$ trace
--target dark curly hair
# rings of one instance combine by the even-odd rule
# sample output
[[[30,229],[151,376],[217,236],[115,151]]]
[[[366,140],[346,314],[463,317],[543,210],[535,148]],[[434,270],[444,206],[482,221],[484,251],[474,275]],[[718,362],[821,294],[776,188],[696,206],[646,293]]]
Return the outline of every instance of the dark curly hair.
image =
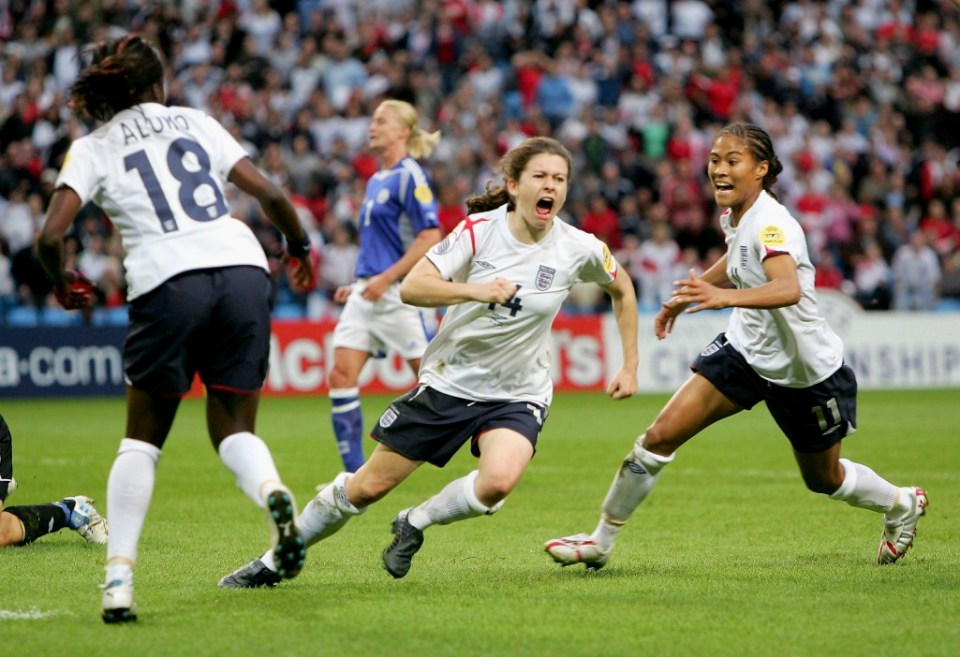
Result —
[[[77,116],[90,118],[101,121],[108,121],[118,112],[142,102],[145,95],[154,85],[163,83],[164,69],[160,55],[151,45],[137,35],[130,35],[121,39],[97,44],[84,49],[80,56],[90,61],[69,89],[68,103],[71,109]]]

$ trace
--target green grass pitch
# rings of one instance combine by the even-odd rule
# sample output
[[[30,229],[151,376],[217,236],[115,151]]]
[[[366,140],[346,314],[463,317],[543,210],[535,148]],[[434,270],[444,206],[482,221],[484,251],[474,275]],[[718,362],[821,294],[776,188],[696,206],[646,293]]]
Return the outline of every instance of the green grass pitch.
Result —
[[[529,472],[498,515],[431,529],[408,577],[395,581],[381,568],[379,554],[390,539],[389,522],[398,510],[419,502],[474,466],[465,449],[442,471],[428,465],[332,538],[311,549],[303,574],[273,590],[219,591],[218,578],[265,550],[268,534],[262,514],[238,489],[208,443],[201,400],[184,401],[160,464],[154,498],[141,542],[135,582],[141,621],[128,626],[105,626],[98,617],[104,550],[65,530],[27,547],[0,550],[0,654],[7,656],[307,656],[448,655],[745,656],[950,656],[960,654],[960,390],[861,393],[858,433],[846,440],[843,455],[869,465],[896,484],[925,486],[932,502],[913,551],[899,564],[881,568],[874,564],[881,518],[805,491],[786,442],[762,406],[716,425],[684,447],[622,533],[617,550],[605,570],[589,574],[582,566],[561,569],[542,550],[545,539],[593,529],[604,493],[623,455],[667,398],[657,394],[614,403],[600,394],[558,395]],[[122,399],[51,401],[4,400],[0,409],[13,429],[18,490],[7,503],[29,504],[81,493],[95,497],[104,511],[106,480],[125,423]],[[258,431],[271,446],[280,471],[302,505],[339,467],[325,398],[267,398],[262,401]],[[373,424],[389,397],[365,396],[366,424]]]

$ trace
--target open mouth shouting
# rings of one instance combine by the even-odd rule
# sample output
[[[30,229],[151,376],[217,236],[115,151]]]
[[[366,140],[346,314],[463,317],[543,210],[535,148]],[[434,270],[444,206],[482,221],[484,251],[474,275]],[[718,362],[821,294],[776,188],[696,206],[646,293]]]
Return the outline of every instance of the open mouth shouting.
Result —
[[[543,219],[549,219],[552,215],[555,200],[550,197],[540,197],[535,204],[535,211],[538,218]]]

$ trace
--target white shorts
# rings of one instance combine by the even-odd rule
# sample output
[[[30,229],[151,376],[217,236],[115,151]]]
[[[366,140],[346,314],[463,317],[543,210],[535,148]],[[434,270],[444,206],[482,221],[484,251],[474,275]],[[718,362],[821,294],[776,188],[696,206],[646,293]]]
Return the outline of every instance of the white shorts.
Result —
[[[333,333],[333,348],[347,348],[365,352],[376,358],[385,357],[388,351],[397,352],[404,360],[421,359],[429,341],[436,332],[436,313],[430,308],[423,309],[405,304],[400,299],[399,282],[390,286],[376,303],[363,298],[362,293],[367,279],[359,279],[354,285]]]

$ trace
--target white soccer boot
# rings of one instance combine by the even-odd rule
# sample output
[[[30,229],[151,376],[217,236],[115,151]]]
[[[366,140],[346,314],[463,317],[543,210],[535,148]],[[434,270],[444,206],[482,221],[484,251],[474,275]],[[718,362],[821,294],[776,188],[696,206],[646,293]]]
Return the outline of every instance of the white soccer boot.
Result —
[[[64,499],[74,501],[73,509],[67,521],[69,528],[75,531],[87,541],[96,544],[106,544],[109,536],[108,526],[106,521],[93,506],[94,500],[86,496],[79,495]]]
[[[591,535],[584,533],[550,540],[545,543],[545,551],[552,557],[554,561],[564,566],[582,563],[590,570],[597,570],[601,568],[607,563],[612,549],[604,550],[595,542]]]
[[[134,621],[137,619],[137,610],[134,601],[132,572],[128,571],[126,576],[107,580],[102,586],[102,618],[105,623],[118,623]]]
[[[914,487],[902,490],[908,491],[913,500],[911,510],[896,520],[894,524],[889,524],[885,521],[878,552],[877,561],[880,565],[892,564],[901,559],[911,547],[917,532],[916,528],[919,518],[925,515],[925,510],[929,503],[926,493],[922,488]]]

